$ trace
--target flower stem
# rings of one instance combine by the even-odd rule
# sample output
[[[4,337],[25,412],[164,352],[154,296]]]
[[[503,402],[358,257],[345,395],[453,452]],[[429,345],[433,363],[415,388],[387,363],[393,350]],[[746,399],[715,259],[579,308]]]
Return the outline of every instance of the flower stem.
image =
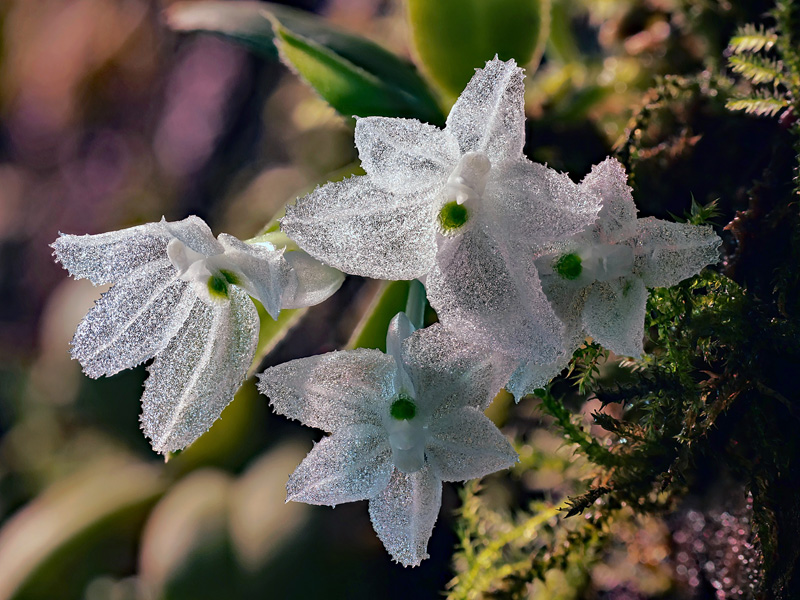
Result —
[[[411,281],[409,289],[405,312],[415,329],[421,329],[424,325],[424,320],[425,310],[427,303],[427,299],[424,286],[420,281],[415,279]]]

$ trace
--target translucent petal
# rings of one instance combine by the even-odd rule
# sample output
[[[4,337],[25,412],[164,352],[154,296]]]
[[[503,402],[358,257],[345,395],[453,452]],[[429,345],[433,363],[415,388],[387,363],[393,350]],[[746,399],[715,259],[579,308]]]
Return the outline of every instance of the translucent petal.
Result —
[[[344,427],[332,435],[321,440],[291,475],[287,484],[287,500],[330,506],[371,498],[387,486],[392,471],[391,452],[385,430],[374,425],[358,424]]]
[[[478,69],[452,108],[447,120],[446,131],[457,139],[462,154],[468,152],[480,152],[486,154],[495,168],[508,159],[516,159],[521,156],[524,143],[524,97],[523,70],[517,67],[514,59],[506,62],[495,59],[486,63],[485,69]]]
[[[407,371],[403,362],[403,345],[406,339],[410,337],[415,330],[414,326],[410,321],[405,312],[400,312],[392,318],[387,331],[386,348],[386,354],[394,359],[397,367],[396,371],[395,388],[398,392],[402,391],[412,396],[416,395],[414,385]]]
[[[587,296],[583,314],[584,324],[589,335],[606,348],[619,355],[635,357],[640,357],[643,353],[644,321],[647,296],[647,289],[638,277],[604,282],[595,282],[591,287]]]
[[[211,254],[222,251],[205,223],[199,218],[192,216],[181,221],[169,223],[163,220],[158,223],[150,223],[117,231],[95,235],[61,235],[52,245],[56,258],[76,279],[87,278],[95,284],[112,283],[121,279],[134,270],[151,261],[166,258],[166,247],[170,240],[176,237],[184,241],[193,249],[204,254]]]
[[[163,226],[168,232],[170,236],[179,240],[196,252],[206,256],[210,256],[224,252],[223,248],[219,242],[215,239],[212,232],[206,223],[198,217],[191,216],[181,221],[173,222],[168,222],[164,219],[158,224]]]
[[[518,461],[518,456],[509,442],[492,422],[480,411],[471,407],[461,409],[431,423],[430,428],[430,436],[426,449],[426,456],[431,468],[438,478],[444,481],[464,481],[481,477],[499,470],[511,467]]]
[[[564,368],[568,365],[572,355],[565,352],[556,361],[542,365],[532,361],[526,362],[520,365],[514,372],[506,385],[506,390],[514,396],[516,402],[518,402],[525,396],[533,393],[536,389],[543,388],[554,378],[559,375]]]
[[[87,278],[95,284],[111,283],[116,282],[143,265],[166,257],[166,247],[169,239],[159,223],[148,224],[97,235],[70,235],[62,234],[52,245],[57,260],[77,279]]]
[[[454,332],[448,331],[439,323],[416,332],[407,339],[403,347],[403,363],[414,384],[417,402],[422,416],[434,420],[451,411],[468,406],[484,410],[491,402],[508,378],[513,366],[506,358],[470,343]]]
[[[179,450],[189,445],[211,426],[231,400],[244,379],[253,357],[258,337],[259,321],[255,306],[244,291],[232,286],[229,291],[229,301],[210,304],[197,300],[182,328],[148,369],[150,374],[144,385],[142,426],[154,449],[162,453]]]
[[[567,176],[545,166],[520,158],[492,171],[484,196],[484,200],[493,238],[507,247],[523,249],[552,240],[559,240],[583,231],[594,223],[601,208],[599,195],[587,193]]]
[[[637,220],[638,232],[638,243],[635,270],[641,277],[647,287],[668,287],[696,274],[706,265],[715,264],[720,260],[719,248],[721,241],[710,226],[702,226],[664,221],[653,218]]]
[[[296,419],[309,426],[332,432],[356,423],[381,424],[381,415],[387,403],[395,394],[394,381],[396,367],[393,359],[379,351],[371,349],[360,349],[344,352],[336,352],[294,360],[265,370],[259,377],[258,389],[268,397],[274,410],[292,419]]]
[[[388,280],[414,279],[430,271],[436,253],[433,197],[429,195],[396,195],[377,188],[368,177],[352,177],[343,181],[330,183],[319,188],[307,196],[298,200],[296,206],[287,208],[286,216],[281,220],[281,227],[300,247],[316,258],[347,273]]]
[[[376,117],[370,117],[357,120],[355,131],[355,141],[363,167],[375,185],[387,191],[406,194],[418,193],[433,187],[442,187],[460,157],[458,142],[449,134],[434,126],[411,119]]]
[[[323,264],[301,250],[285,252],[283,256],[291,268],[290,282],[284,290],[281,302],[281,308],[292,309],[313,306],[322,302],[335,293],[341,286],[344,280],[344,274],[338,270]]]
[[[428,297],[445,327],[476,344],[520,359],[553,362],[561,349],[562,326],[554,314],[542,290],[533,260],[533,253],[527,254],[522,249],[506,255],[481,229],[476,227],[457,237],[444,240],[436,257],[436,265],[426,280]]]
[[[406,566],[417,566],[428,556],[426,549],[441,506],[442,483],[433,473],[431,467],[427,466],[411,474],[404,474],[394,469],[387,487],[369,501],[369,512],[375,531],[394,560]]]
[[[135,366],[151,358],[166,348],[170,340],[179,330],[188,316],[196,297],[189,284],[178,279],[176,270],[167,259],[159,259],[140,267],[118,282],[98,300],[95,306],[80,323],[72,342],[72,356],[81,363],[86,374],[91,377],[110,375]]]
[[[232,270],[244,278],[237,284],[262,303],[269,314],[275,319],[280,311],[283,292],[290,279],[291,269],[288,263],[283,259],[283,250],[275,250],[263,245],[247,244],[230,235],[220,234],[219,241],[224,249],[224,254],[217,261],[221,267],[231,265]]]
[[[602,201],[602,208],[597,226],[593,230],[594,241],[607,243],[623,241],[632,237],[636,234],[636,220],[637,210],[632,197],[631,190],[627,183],[627,175],[621,163],[614,158],[608,158],[597,165],[593,166],[592,171],[581,181],[580,188],[589,194],[593,195]]]

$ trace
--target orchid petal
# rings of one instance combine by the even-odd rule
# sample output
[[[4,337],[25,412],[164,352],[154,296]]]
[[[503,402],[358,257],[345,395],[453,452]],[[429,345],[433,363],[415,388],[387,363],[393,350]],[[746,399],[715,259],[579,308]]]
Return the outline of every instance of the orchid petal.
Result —
[[[70,235],[62,234],[52,245],[57,260],[77,279],[87,278],[95,284],[112,283],[118,281],[145,264],[166,257],[166,247],[171,240],[177,238],[183,240],[193,249],[201,252],[209,248],[216,248],[215,252],[221,251],[206,224],[199,218],[192,216],[178,222],[170,223],[163,220],[157,223],[150,223],[120,230],[96,235]]]
[[[258,337],[259,322],[256,310],[246,293],[231,286],[228,301],[210,304],[197,300],[183,326],[149,368],[150,375],[146,381],[143,397],[142,428],[156,451],[164,453],[185,448],[211,427],[230,401],[241,384],[253,358]]]
[[[415,329],[405,312],[400,312],[392,318],[387,331],[386,350],[386,354],[394,359],[397,366],[397,373],[395,381],[395,388],[398,392],[402,391],[415,397],[415,387],[407,371],[403,362],[403,345],[406,339],[412,335]]]
[[[391,463],[391,449],[382,428],[366,424],[357,424],[344,427],[331,436],[324,438],[317,444],[289,478],[287,485],[287,500],[302,502],[310,504],[334,506],[338,504],[372,498],[388,484],[393,467]]]
[[[374,529],[393,559],[405,566],[417,566],[428,556],[426,549],[441,506],[442,484],[428,465],[412,474],[405,474],[395,469],[386,488],[370,500],[369,512]]]
[[[188,283],[178,280],[176,270],[168,260],[160,259],[148,263],[132,272],[118,282],[98,300],[95,306],[79,324],[72,342],[72,356],[80,362],[86,374],[94,378],[104,375],[111,375],[146,361],[166,348],[170,340],[179,330],[188,316],[195,299]]]
[[[283,257],[291,268],[290,282],[284,291],[281,301],[281,308],[291,309],[317,305],[333,295],[341,286],[345,277],[341,271],[323,264],[301,250],[285,251]]]
[[[270,249],[266,246],[253,244],[247,244],[230,235],[220,234],[219,241],[224,249],[224,253],[218,260],[218,266],[223,267],[231,266],[236,274],[242,276],[242,280],[233,282],[246,291],[253,297],[259,300],[272,318],[276,319],[280,311],[283,293],[290,280],[290,267],[283,257],[283,250]]]
[[[309,426],[333,432],[345,426],[360,423],[379,425],[381,421],[380,412],[394,395],[395,361],[378,350],[359,349],[351,351],[330,353],[291,361],[265,370],[259,377],[258,389],[268,397],[274,410],[292,419],[296,419]]]
[[[462,154],[469,152],[479,152],[486,155],[495,168],[507,160],[520,158],[524,142],[524,95],[523,70],[518,68],[514,59],[506,62],[495,59],[487,62],[484,69],[478,69],[453,106],[447,120],[445,131],[457,139]]]
[[[700,272],[704,266],[717,263],[720,259],[719,249],[721,241],[710,226],[702,226],[664,221],[653,218],[638,219],[638,244],[635,269],[639,274],[647,287],[668,287]]]
[[[444,417],[433,422],[430,427],[430,439],[426,448],[426,457],[436,477],[444,481],[463,481],[482,477],[488,474],[513,466],[518,460],[518,456],[509,442],[491,421],[480,411],[470,406],[448,414]]]
[[[542,290],[533,260],[521,248],[505,257],[497,244],[477,227],[443,243],[436,258],[436,265],[426,280],[428,297],[444,326],[479,346],[498,348],[510,356],[543,362],[552,362],[561,350],[563,327],[555,316]]]
[[[483,348],[477,347],[438,323],[418,331],[408,338],[403,346],[403,363],[414,384],[422,416],[428,415],[434,420],[451,411],[464,407],[472,407],[483,410],[490,404],[509,376],[512,364],[500,355],[487,352]]]
[[[601,200],[602,206],[598,222],[593,231],[596,242],[606,243],[623,241],[632,237],[636,234],[637,211],[628,182],[628,178],[623,166],[616,159],[608,158],[599,164],[592,167],[591,171],[580,184],[580,188],[587,193]]]
[[[352,177],[343,181],[330,183],[319,188],[307,196],[298,200],[296,206],[287,208],[286,216],[281,220],[281,227],[302,249],[323,262],[347,273],[388,280],[413,279],[428,273],[433,263],[436,251],[433,198],[430,194],[410,195],[393,194],[379,188],[366,177]]]
[[[544,388],[554,378],[560,374],[569,363],[572,353],[565,353],[560,355],[556,361],[542,365],[532,361],[521,364],[514,372],[506,385],[506,390],[514,396],[516,402],[518,402],[525,396],[532,393],[537,389]]]
[[[196,216],[192,215],[180,221],[173,222],[169,222],[162,218],[162,221],[157,224],[161,226],[169,233],[170,237],[177,239],[194,251],[205,256],[210,256],[222,253],[224,249],[217,239],[215,239],[212,232],[208,226],[203,220]]]
[[[446,132],[434,126],[411,119],[369,117],[357,120],[355,131],[355,141],[363,167],[374,184],[387,191],[405,194],[415,194],[435,187],[440,188],[460,157],[458,141]]]
[[[484,196],[494,239],[507,246],[525,248],[530,246],[532,240],[539,243],[562,239],[581,232],[595,222],[601,207],[599,197],[585,192],[567,176],[545,166],[521,158],[493,171]]]
[[[584,325],[589,335],[596,341],[616,354],[639,358],[643,353],[644,321],[648,291],[639,277],[632,277],[606,282],[595,282],[591,287],[587,296],[583,314]]]

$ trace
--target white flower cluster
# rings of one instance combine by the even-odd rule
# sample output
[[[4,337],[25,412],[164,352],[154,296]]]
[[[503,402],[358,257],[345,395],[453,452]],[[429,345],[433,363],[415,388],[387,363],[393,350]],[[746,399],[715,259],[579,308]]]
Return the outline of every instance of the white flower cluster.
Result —
[[[402,312],[392,321],[387,337],[387,351],[353,350],[296,360],[265,370],[258,385],[276,411],[332,434],[319,442],[288,480],[288,499],[326,506],[368,498],[374,528],[395,561],[416,566],[427,556],[426,547],[441,504],[441,482],[473,479],[513,465],[518,458],[509,443],[482,412],[504,385],[518,398],[545,384],[563,368],[587,335],[620,355],[641,356],[647,287],[670,286],[718,260],[719,239],[710,228],[637,217],[624,168],[611,158],[597,166],[581,183],[524,158],[524,73],[514,62],[495,59],[478,71],[454,105],[444,130],[414,120],[374,117],[357,120],[355,139],[366,175],[324,185],[288,208],[280,227],[301,250],[265,242],[247,244],[224,234],[215,239],[203,221],[193,217],[177,223],[160,222],[95,236],[62,235],[53,245],[57,259],[76,277],[113,285],[79,326],[71,350],[89,376],[109,375],[154,357],[143,398],[142,426],[157,452],[168,452],[187,446],[212,425],[240,385],[252,361],[258,337],[258,316],[247,295],[259,300],[274,319],[282,308],[318,304],[340,287],[343,272],[383,279],[421,279],[441,323],[416,331]]]

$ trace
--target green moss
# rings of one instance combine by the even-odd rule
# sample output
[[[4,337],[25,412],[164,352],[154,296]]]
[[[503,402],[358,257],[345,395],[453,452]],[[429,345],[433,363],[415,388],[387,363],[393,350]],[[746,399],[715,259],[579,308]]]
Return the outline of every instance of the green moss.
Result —
[[[574,253],[570,253],[562,256],[556,261],[553,267],[556,273],[566,280],[575,280],[582,274],[582,262],[580,257]]]
[[[390,409],[390,413],[393,418],[397,420],[410,420],[414,418],[416,414],[416,406],[410,398],[404,395],[400,395],[398,399],[393,402]]]
[[[465,206],[455,201],[451,201],[443,205],[439,213],[438,220],[441,227],[445,232],[453,231],[462,227],[466,224],[469,218],[469,211]]]

